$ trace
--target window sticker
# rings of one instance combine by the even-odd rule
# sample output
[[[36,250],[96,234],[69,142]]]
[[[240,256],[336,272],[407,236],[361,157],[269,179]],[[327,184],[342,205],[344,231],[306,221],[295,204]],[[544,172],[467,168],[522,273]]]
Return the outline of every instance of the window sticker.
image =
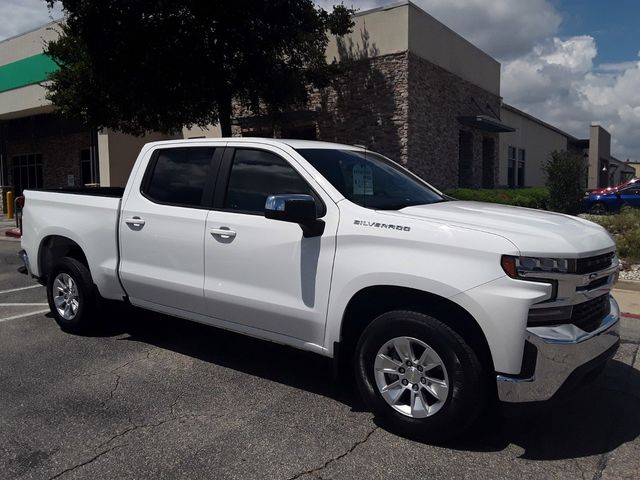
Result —
[[[371,167],[365,164],[357,164],[352,168],[353,186],[353,195],[362,195],[373,196],[373,173]]]

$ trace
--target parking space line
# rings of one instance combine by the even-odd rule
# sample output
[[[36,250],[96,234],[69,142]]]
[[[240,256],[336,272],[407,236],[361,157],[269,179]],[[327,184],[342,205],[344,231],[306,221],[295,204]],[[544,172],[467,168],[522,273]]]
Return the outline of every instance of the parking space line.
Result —
[[[40,314],[47,313],[51,310],[47,309],[45,310],[40,310],[28,313],[17,315],[12,316],[4,318],[0,318],[0,322],[8,321],[23,318],[32,316]]]
[[[25,287],[18,288],[1,291],[0,290],[0,295],[3,294],[11,293],[35,288],[43,287],[42,285],[36,284],[38,285],[33,285]]]
[[[0,303],[0,307],[10,307],[29,306],[48,306],[48,303]]]

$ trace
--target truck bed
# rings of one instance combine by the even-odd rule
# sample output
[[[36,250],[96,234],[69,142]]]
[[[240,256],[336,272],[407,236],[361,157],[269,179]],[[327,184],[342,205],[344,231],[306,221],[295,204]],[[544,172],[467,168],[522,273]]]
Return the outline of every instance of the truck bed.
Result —
[[[23,230],[22,245],[29,255],[32,271],[37,276],[41,275],[39,257],[41,242],[46,242],[52,237],[62,237],[76,243],[85,253],[93,279],[101,295],[110,299],[122,298],[123,292],[117,278],[118,252],[118,225],[120,206],[123,189],[113,188],[66,188],[45,190],[28,190],[24,192],[25,202],[23,213]]]

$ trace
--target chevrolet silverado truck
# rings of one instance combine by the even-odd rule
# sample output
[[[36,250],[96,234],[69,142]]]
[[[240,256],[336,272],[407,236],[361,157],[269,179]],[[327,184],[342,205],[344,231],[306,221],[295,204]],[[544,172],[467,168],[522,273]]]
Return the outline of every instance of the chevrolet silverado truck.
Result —
[[[113,300],[333,357],[336,372],[349,372],[369,408],[389,428],[404,435],[438,441],[461,434],[491,400],[515,403],[547,401],[583,377],[602,368],[619,346],[619,309],[610,292],[620,270],[613,239],[603,228],[580,218],[523,208],[453,200],[393,161],[361,147],[310,141],[230,138],[154,142],[143,146],[124,189],[26,190],[21,257],[26,271],[46,286],[51,313],[63,331],[79,332],[92,327],[103,299]]]

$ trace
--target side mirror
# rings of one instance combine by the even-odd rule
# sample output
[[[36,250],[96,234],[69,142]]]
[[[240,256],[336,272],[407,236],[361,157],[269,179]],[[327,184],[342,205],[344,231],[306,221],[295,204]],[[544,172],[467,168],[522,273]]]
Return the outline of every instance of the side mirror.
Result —
[[[316,201],[311,195],[301,194],[281,194],[277,195],[272,195],[267,198],[265,205],[265,218],[299,224],[303,231],[305,237],[321,236],[324,230],[324,222],[318,219]]]

